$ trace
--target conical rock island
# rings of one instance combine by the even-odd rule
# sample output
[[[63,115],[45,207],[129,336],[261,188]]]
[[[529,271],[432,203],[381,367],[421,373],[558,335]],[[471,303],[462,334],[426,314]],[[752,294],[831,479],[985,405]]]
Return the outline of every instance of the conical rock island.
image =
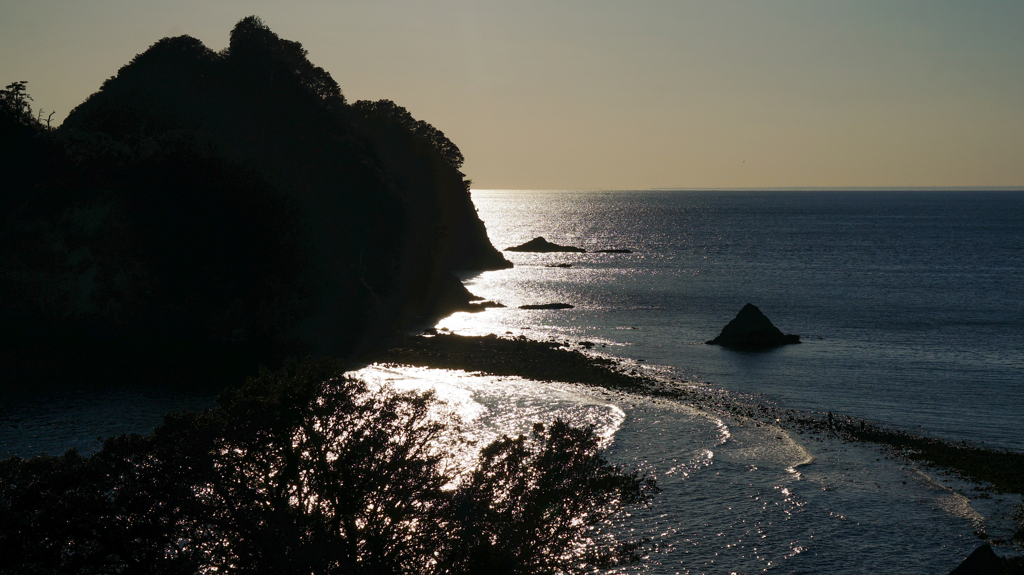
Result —
[[[788,344],[800,343],[799,335],[785,334],[780,330],[754,305],[747,303],[740,311],[735,318],[728,323],[717,337],[712,340],[706,342],[707,344],[739,349],[767,349]]]

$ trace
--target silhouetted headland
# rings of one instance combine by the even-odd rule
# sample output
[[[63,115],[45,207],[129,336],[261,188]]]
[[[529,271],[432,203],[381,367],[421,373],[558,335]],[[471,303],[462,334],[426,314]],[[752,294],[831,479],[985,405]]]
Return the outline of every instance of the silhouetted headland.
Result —
[[[453,271],[501,269],[512,266],[490,243],[472,204],[460,150],[442,132],[389,100],[348,103],[331,74],[309,61],[301,43],[280,38],[254,16],[237,23],[227,48],[217,53],[188,35],[161,39],[123,67],[52,130],[32,116],[24,83],[9,84],[2,100],[0,154],[0,241],[0,318],[5,326],[1,356],[5,382],[45,381],[77,385],[94,375],[105,380],[216,380],[229,373],[253,373],[257,363],[273,366],[286,356],[312,353],[345,356],[410,323],[472,307]]]
[[[735,318],[728,323],[717,337],[705,343],[731,348],[752,350],[767,349],[788,344],[800,343],[799,335],[784,334],[754,305],[747,303],[740,311]]]

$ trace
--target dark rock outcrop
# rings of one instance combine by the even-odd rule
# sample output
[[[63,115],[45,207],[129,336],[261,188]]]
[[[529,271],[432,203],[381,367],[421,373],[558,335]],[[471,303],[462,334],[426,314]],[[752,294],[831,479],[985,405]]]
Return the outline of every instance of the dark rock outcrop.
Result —
[[[543,304],[523,305],[519,307],[519,309],[534,310],[552,310],[571,309],[575,306],[569,304],[561,303],[549,303],[547,304]]]
[[[488,300],[477,303],[471,303],[470,305],[471,309],[468,311],[477,312],[484,311],[490,308],[505,308],[506,306],[498,302]]]
[[[767,349],[788,344],[800,343],[799,335],[784,334],[754,305],[747,303],[741,310],[734,319],[725,326],[719,336],[705,343],[709,344],[738,349]]]
[[[948,575],[1002,575],[1015,572],[1010,567],[1004,559],[996,555],[990,544],[984,543],[976,549],[957,567]]]
[[[539,236],[518,246],[506,248],[506,251],[525,252],[568,252],[585,253],[586,249],[572,246],[562,246],[548,241],[544,238]]]

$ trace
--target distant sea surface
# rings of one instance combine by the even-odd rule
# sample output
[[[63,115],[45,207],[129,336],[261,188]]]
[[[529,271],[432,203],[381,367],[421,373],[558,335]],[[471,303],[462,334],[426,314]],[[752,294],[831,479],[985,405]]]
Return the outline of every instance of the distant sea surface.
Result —
[[[630,249],[633,253],[505,253],[516,268],[468,277],[466,284],[473,293],[509,306],[479,314],[461,314],[442,324],[464,332],[494,331],[604,344],[608,353],[673,368],[679,375],[738,392],[761,394],[785,407],[846,414],[920,430],[936,437],[984,442],[990,446],[1024,450],[1024,192],[872,191],[868,192],[762,191],[625,191],[591,192],[473,191],[473,200],[495,246],[501,250],[541,236],[555,243],[588,249]],[[803,343],[761,353],[744,353],[707,345],[747,302],[757,305],[781,331],[800,335]],[[519,311],[518,305],[565,302],[577,307],[562,311]],[[546,267],[567,262],[572,268]]]
[[[464,335],[503,334],[578,344],[591,341],[596,352],[617,357],[629,368],[743,399],[807,412],[857,417],[937,437],[1024,451],[1024,192],[945,191],[639,191],[570,192],[474,190],[473,200],[495,246],[502,250],[541,235],[551,242],[585,248],[587,253],[505,253],[516,267],[464,277],[470,292],[508,307],[450,316],[437,325]],[[642,564],[619,570],[658,573],[946,573],[981,543],[977,533],[1005,537],[1014,524],[1007,519],[1021,498],[991,496],[942,473],[887,457],[878,447],[803,434],[643,398],[603,397],[611,410],[621,409],[625,416],[608,431],[608,417],[591,419],[613,437],[610,455],[652,471],[663,490],[652,508],[634,513],[631,527],[657,546]],[[707,345],[747,302],[757,305],[781,331],[800,335],[803,343],[764,352],[740,352]],[[490,411],[521,411],[523,421],[546,415],[522,409],[520,401],[499,401],[488,384],[471,393]],[[568,310],[522,310],[519,305],[567,302]],[[574,416],[558,406],[546,416]],[[632,253],[594,253],[603,249],[629,249]]]

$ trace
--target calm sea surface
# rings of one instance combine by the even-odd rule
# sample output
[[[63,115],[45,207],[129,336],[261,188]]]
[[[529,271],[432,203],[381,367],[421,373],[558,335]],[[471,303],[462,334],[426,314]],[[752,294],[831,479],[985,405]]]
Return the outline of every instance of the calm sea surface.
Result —
[[[1024,451],[1024,192],[575,192],[474,191],[473,200],[496,248],[503,249],[540,236],[556,243],[596,249],[631,249],[631,254],[537,254],[505,252],[516,268],[466,278],[470,291],[509,306],[479,314],[460,314],[440,324],[462,333],[487,331],[600,342],[613,354],[673,368],[680,375],[735,391],[761,394],[788,407],[845,414],[917,428],[940,437],[978,441]],[[742,353],[706,345],[747,301],[759,307],[783,332],[799,334],[804,343],[765,353]],[[518,305],[564,301],[577,307],[566,311],[517,310]],[[545,267],[570,262],[571,268]]]
[[[515,268],[464,277],[471,292],[508,307],[446,317],[437,326],[465,335],[493,333],[596,344],[593,352],[615,356],[649,374],[727,397],[816,413],[829,411],[920,431],[935,436],[1024,451],[1024,192],[778,192],[673,191],[561,192],[475,190],[472,197],[496,247],[502,249],[542,236],[556,243],[597,249],[630,249],[632,253],[506,253]],[[1011,525],[1006,515],[1020,498],[987,495],[953,478],[888,457],[874,447],[797,433],[672,402],[556,384],[451,371],[370,366],[357,375],[403,388],[435,389],[467,421],[467,433],[480,440],[528,431],[533,423],[560,417],[597,426],[614,461],[655,474],[662,490],[651,508],[634,511],[628,530],[653,542],[646,561],[617,572],[674,573],[946,573],[979,544],[976,530],[1004,537]],[[149,397],[135,392],[108,392],[106,397],[76,398],[74,405],[52,398],[0,411],[0,456],[97,448],[96,436],[152,429],[164,410],[202,405],[210,398]],[[757,305],[783,332],[799,334],[804,343],[757,354],[704,345],[748,302]],[[568,310],[519,310],[519,305],[559,302],[576,306]]]
[[[464,335],[494,333],[597,344],[595,350],[634,362],[638,368],[745,399],[811,412],[845,414],[946,438],[1017,450],[1024,447],[1024,192],[695,192],[584,192],[474,191],[473,198],[495,246],[502,250],[542,235],[551,242],[593,249],[630,249],[632,253],[505,253],[515,268],[464,277],[471,292],[508,307],[448,317],[438,325]],[[652,509],[635,513],[633,527],[658,547],[636,571],[658,573],[946,573],[980,543],[974,532],[1007,533],[1006,512],[1019,498],[990,499],[946,476],[887,458],[872,446],[845,444],[826,437],[792,435],[779,429],[640,398],[606,398],[626,414],[610,446],[613,456],[653,470],[664,491]],[[757,354],[704,345],[748,302],[755,304],[784,332],[799,334],[804,343]],[[555,311],[519,310],[518,305],[555,302],[573,304],[574,309]],[[480,400],[492,410],[516,410],[516,406],[498,402],[479,391]]]

